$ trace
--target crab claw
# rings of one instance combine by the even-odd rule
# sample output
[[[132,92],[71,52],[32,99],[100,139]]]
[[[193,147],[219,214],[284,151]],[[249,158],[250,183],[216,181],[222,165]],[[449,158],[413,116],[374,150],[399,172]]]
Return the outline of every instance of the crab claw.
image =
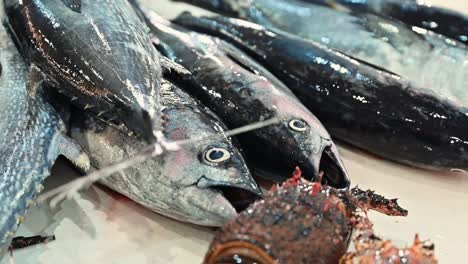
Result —
[[[373,210],[391,216],[408,216],[408,211],[400,206],[397,201],[399,199],[388,199],[378,194],[377,195],[374,191],[368,190],[365,191],[357,187],[352,188],[351,192],[353,196],[357,199],[361,207],[367,210]]]

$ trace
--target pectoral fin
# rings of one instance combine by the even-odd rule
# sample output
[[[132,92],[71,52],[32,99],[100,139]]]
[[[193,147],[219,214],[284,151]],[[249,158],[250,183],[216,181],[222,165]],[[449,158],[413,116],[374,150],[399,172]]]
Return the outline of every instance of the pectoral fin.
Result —
[[[59,132],[54,138],[52,143],[56,148],[56,153],[54,154],[62,155],[72,163],[78,169],[83,172],[88,172],[90,169],[90,161],[88,155],[82,150],[80,146],[71,139]]]

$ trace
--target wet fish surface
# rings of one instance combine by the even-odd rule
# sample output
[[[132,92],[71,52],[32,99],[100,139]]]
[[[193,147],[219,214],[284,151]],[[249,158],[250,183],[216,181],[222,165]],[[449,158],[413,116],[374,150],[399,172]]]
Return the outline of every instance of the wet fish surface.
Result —
[[[453,10],[435,6],[426,1],[406,0],[365,0],[361,1],[347,0],[301,0],[309,2],[335,7],[343,6],[352,10],[364,12],[369,12],[403,21],[407,24],[423,28],[445,35],[463,43],[468,45],[468,18],[466,15]]]
[[[298,0],[277,1],[273,0],[245,0],[241,1],[231,0],[222,0],[215,2],[203,0],[187,0],[190,2],[211,10],[235,15],[240,18],[259,24],[273,30],[278,29],[316,42],[320,44],[395,73],[411,81],[414,85],[429,89],[443,96],[468,106],[468,94],[464,92],[468,84],[468,49],[462,44],[446,37],[420,28],[412,28],[401,22],[388,19],[372,14],[360,12],[343,12],[323,6],[308,3]]]
[[[259,25],[242,20],[219,17],[211,18],[205,17],[197,18],[185,12],[174,21],[179,24],[198,31],[215,35],[231,42],[253,57],[285,83],[314,114],[319,118],[334,137],[392,160],[424,168],[447,170],[467,170],[468,158],[466,148],[468,140],[466,135],[467,127],[468,110],[460,105],[434,94],[427,90],[415,87],[401,77],[356,60],[340,53],[290,35],[271,31]]]
[[[32,98],[27,92],[27,67],[4,27],[0,24],[0,153],[0,255],[4,255],[19,224],[23,221],[28,208],[33,205],[33,201],[42,188],[42,184],[45,178],[50,175],[52,167],[59,155],[63,155],[79,168],[84,170],[89,168],[89,160],[76,144],[64,135],[66,131],[65,124],[56,110],[48,102],[48,97],[44,91],[39,92]]]
[[[157,52],[147,36],[147,29],[126,0],[107,1],[103,0],[4,0],[4,6],[8,25],[23,56],[30,65],[30,75],[34,77],[30,90],[35,90],[38,83],[45,81],[67,97],[75,106],[117,123],[123,122],[132,130],[150,141],[154,139],[153,130],[158,128],[158,124],[152,121],[159,120],[156,106],[160,104],[156,94],[160,83],[161,73]]]
[[[163,103],[164,135],[169,141],[192,139],[221,134],[221,138],[211,142],[199,142],[192,145],[183,146],[180,150],[149,159],[136,167],[129,168],[117,175],[104,179],[102,183],[156,212],[181,221],[208,226],[221,226],[250,204],[263,195],[251,175],[240,152],[229,137],[225,136],[226,127],[212,112],[181,90],[180,85],[186,85],[171,77],[162,79],[160,97]],[[72,115],[72,124],[71,135],[89,155],[93,166],[97,168],[111,164],[135,154],[146,145],[138,136],[128,134],[124,127],[116,128],[92,117],[76,118]],[[178,69],[171,69],[172,73]]]
[[[280,173],[291,171],[298,165],[305,170],[307,177],[314,178],[319,175],[319,171],[324,171],[329,183],[340,188],[347,188],[350,183],[346,170],[337,149],[330,136],[318,119],[303,106],[287,87],[261,66],[240,50],[222,40],[206,35],[188,31],[171,23],[154,13],[144,11],[149,20],[151,31],[154,37],[154,41],[161,52],[165,54],[172,60],[184,66],[192,73],[196,80],[207,88],[201,89],[189,88],[191,94],[197,97],[223,119],[229,127],[233,128],[275,117],[279,117],[282,123],[238,136],[247,154],[247,160],[257,172],[267,178],[281,181],[285,178],[277,177]]]

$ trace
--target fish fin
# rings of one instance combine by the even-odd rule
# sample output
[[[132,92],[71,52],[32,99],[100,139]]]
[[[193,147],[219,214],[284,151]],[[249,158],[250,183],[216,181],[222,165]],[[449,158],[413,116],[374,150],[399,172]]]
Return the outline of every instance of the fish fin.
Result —
[[[90,170],[90,161],[88,155],[82,150],[80,146],[76,144],[73,140],[66,136],[61,133],[59,133],[54,137],[53,142],[57,148],[59,155],[63,155],[67,159],[82,172],[86,172]]]
[[[186,92],[190,94],[194,98],[199,98],[198,94],[202,92],[206,88],[196,80],[193,76],[191,72],[184,67],[177,63],[165,57],[161,56],[160,61],[164,78],[168,81],[176,85]]]
[[[220,41],[219,45],[220,49],[224,51],[227,57],[228,57],[237,64],[252,73],[256,75],[264,77],[276,87],[289,94],[290,95],[295,97],[288,87],[276,77],[261,65],[258,63],[248,55],[236,47],[231,44],[224,41]]]
[[[27,91],[29,96],[33,98],[38,94],[38,92],[41,88],[45,78],[43,73],[36,65],[32,64],[30,65],[27,81]]]
[[[191,75],[190,70],[189,72],[186,68],[179,64],[166,57],[162,56],[160,56],[160,63],[162,68],[163,74],[164,76],[164,73],[170,73],[174,71],[179,74],[186,75]]]
[[[77,13],[81,13],[82,11],[82,1],[80,0],[61,0],[63,4],[69,8],[71,10]]]
[[[174,52],[170,46],[163,42],[158,38],[152,35],[151,36],[151,40],[154,46],[159,52],[170,60],[175,61],[176,59],[175,53]]]

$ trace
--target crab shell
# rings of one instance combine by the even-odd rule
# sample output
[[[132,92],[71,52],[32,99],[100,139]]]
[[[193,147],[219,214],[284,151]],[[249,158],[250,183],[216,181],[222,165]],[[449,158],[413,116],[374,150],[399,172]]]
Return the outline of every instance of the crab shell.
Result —
[[[356,252],[352,252],[347,254],[342,257],[339,263],[342,264],[371,264],[375,263],[390,264],[437,264],[438,261],[434,253],[434,245],[428,241],[422,242],[417,234],[412,246],[404,248],[399,248],[393,244],[391,240],[381,240],[380,238],[376,237],[368,241],[360,241],[359,237],[354,241],[356,248]]]
[[[204,263],[210,264],[218,263],[337,263],[348,248],[352,231],[352,225],[348,217],[350,213],[340,197],[339,192],[332,188],[323,186],[319,183],[311,183],[300,178],[300,171],[296,171],[296,175],[280,187],[276,186],[266,194],[264,200],[258,201],[240,214],[237,218],[228,223],[217,235],[213,241]]]

